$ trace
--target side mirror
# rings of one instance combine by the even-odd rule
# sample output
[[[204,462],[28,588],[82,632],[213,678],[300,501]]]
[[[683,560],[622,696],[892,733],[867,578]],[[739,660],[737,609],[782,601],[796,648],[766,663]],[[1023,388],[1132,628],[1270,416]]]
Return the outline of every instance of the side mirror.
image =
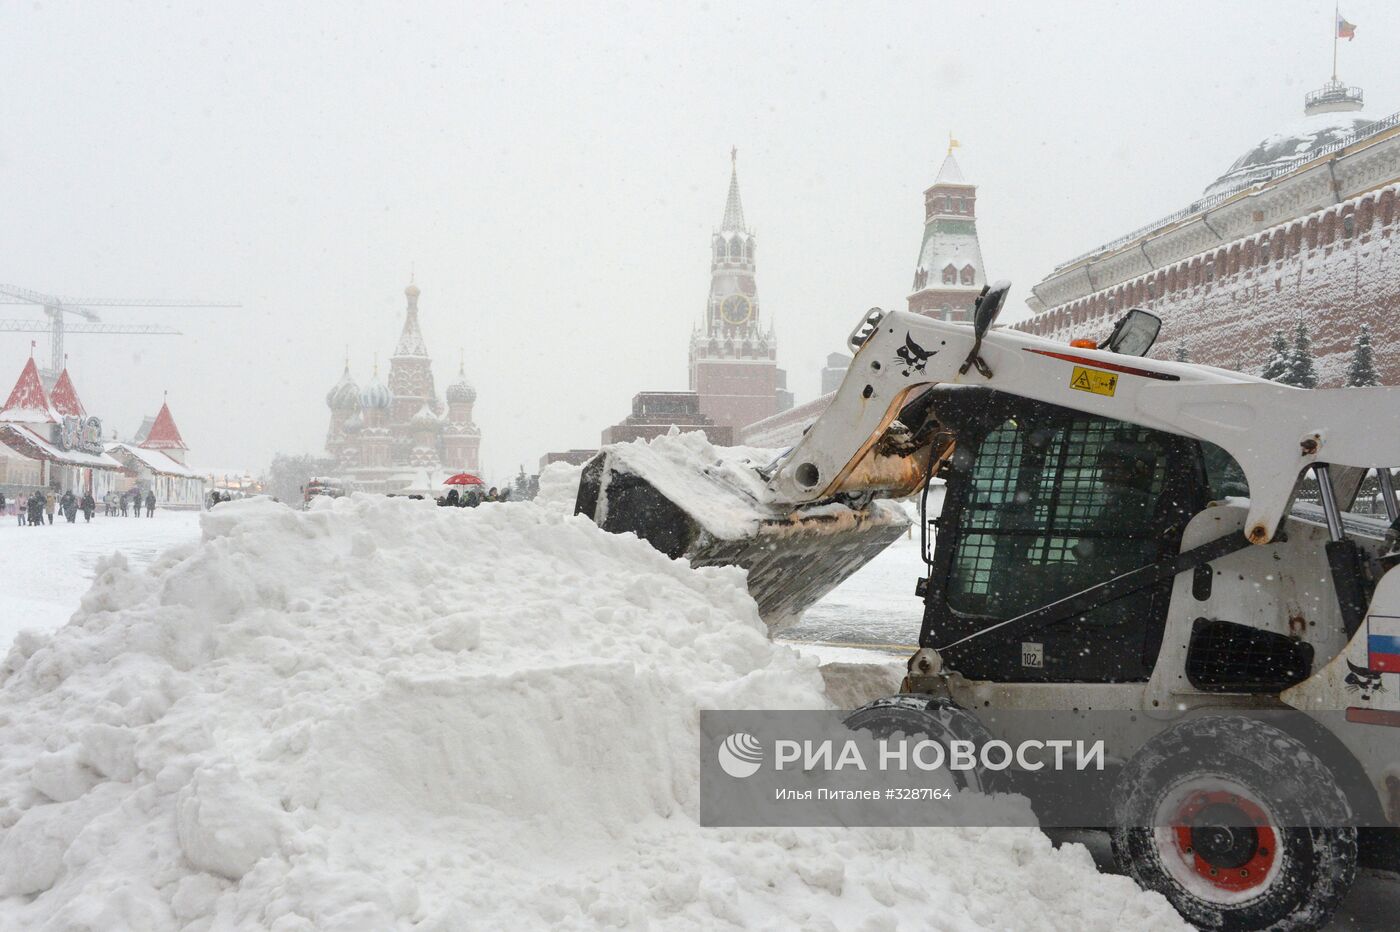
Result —
[[[1138,308],[1134,308],[1117,321],[1110,336],[1099,345],[1100,349],[1107,349],[1114,353],[1140,357],[1145,356],[1154,344],[1161,327],[1161,320],[1157,316]]]
[[[974,311],[974,330],[976,338],[980,340],[995,322],[1004,305],[1011,286],[1008,280],[1000,280],[985,288],[977,300]]]
[[[980,374],[989,379],[993,376],[992,370],[980,355],[980,348],[984,336],[995,321],[1005,303],[1010,287],[1010,281],[1000,280],[984,288],[976,301],[974,309],[974,343],[967,357],[959,369],[959,376],[964,374],[974,365]]]

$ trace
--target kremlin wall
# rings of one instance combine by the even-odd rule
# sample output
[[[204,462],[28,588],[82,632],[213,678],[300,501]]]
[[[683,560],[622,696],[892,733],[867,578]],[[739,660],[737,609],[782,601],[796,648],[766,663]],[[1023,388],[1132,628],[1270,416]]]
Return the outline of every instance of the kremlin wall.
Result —
[[[1303,322],[1310,330],[1321,387],[1341,386],[1362,324],[1370,325],[1382,384],[1400,384],[1400,254],[1393,245],[1400,222],[1400,112],[1374,118],[1365,112],[1363,90],[1333,81],[1306,96],[1302,121],[1262,141],[1239,158],[1189,206],[1060,265],[1033,288],[1028,303],[1036,316],[1017,325],[1021,330],[1058,340],[1106,335],[1115,319],[1130,307],[1144,307],[1164,322],[1154,355],[1258,373],[1267,359],[1273,337]]]

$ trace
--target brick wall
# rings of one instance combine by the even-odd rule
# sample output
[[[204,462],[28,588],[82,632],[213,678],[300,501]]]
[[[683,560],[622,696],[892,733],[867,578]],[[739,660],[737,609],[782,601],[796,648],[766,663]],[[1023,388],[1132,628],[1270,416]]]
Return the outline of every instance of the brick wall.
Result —
[[[1257,373],[1267,360],[1274,334],[1283,329],[1289,336],[1299,318],[1308,323],[1322,387],[1342,385],[1361,324],[1371,326],[1376,368],[1385,384],[1400,384],[1400,257],[1395,242],[1400,221],[1396,187],[1388,187],[1305,216],[1042,313],[1015,327],[1057,340],[1106,336],[1116,318],[1130,307],[1143,307],[1163,318],[1162,334],[1151,355],[1169,359],[1183,346],[1190,361]]]

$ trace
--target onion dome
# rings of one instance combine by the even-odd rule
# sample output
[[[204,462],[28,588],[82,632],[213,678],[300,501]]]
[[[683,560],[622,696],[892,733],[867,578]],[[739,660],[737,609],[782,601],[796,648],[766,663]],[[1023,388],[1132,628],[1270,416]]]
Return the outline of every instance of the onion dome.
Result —
[[[392,401],[392,396],[388,388],[378,379],[376,374],[366,385],[360,393],[360,400],[363,407],[367,409],[387,409]]]
[[[343,410],[359,407],[360,403],[360,393],[359,388],[351,375],[347,364],[340,379],[328,393],[325,401],[330,409]]]
[[[431,410],[425,403],[413,417],[410,422],[410,426],[415,429],[427,429],[436,430],[441,427],[441,420]]]
[[[361,411],[356,411],[343,423],[342,428],[345,433],[352,434],[360,432],[364,426],[364,420]]]
[[[464,365],[459,366],[458,379],[444,390],[448,403],[473,403],[476,399],[476,390],[465,376]]]

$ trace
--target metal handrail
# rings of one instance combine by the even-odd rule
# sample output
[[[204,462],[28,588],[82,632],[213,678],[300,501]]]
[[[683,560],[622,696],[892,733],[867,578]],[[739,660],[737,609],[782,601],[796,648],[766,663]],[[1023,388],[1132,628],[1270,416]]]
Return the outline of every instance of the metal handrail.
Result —
[[[1305,106],[1328,100],[1355,101],[1360,102],[1363,98],[1363,89],[1356,86],[1345,86],[1337,81],[1305,95]]]

